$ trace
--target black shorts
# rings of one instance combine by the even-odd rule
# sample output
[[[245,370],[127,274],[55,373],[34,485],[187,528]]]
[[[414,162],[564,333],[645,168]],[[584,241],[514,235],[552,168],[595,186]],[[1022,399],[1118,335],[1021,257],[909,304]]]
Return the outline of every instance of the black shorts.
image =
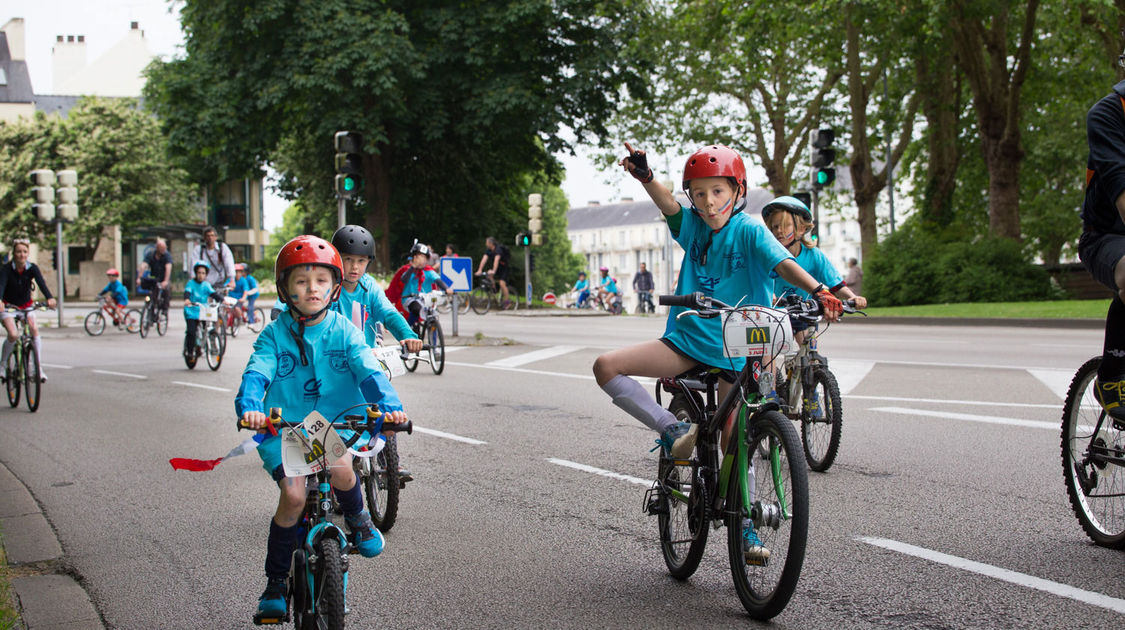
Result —
[[[507,282],[508,278],[508,266],[501,266],[493,273],[494,280],[498,282],[503,281]]]
[[[1079,242],[1079,256],[1084,265],[1097,281],[1115,291],[1119,289],[1116,285],[1114,278],[1115,265],[1125,256],[1125,234],[1103,233],[1087,230],[1082,233]]]
[[[660,338],[660,341],[667,347],[686,359],[696,362],[697,366],[701,366],[713,370],[717,370],[720,378],[725,381],[732,384],[736,383],[739,376],[740,372],[735,370],[715,367],[703,363],[692,357],[677,347],[668,338]]]

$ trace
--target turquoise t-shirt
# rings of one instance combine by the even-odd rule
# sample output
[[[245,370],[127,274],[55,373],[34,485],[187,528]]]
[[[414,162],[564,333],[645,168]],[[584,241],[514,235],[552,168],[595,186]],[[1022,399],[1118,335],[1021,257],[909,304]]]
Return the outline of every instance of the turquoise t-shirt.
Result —
[[[618,291],[615,280],[610,276],[608,275],[600,280],[600,287],[604,289],[609,292],[618,293]]]
[[[575,289],[577,291],[582,291],[587,289],[588,285],[588,279],[583,279],[576,282]]]
[[[241,299],[247,291],[258,288],[258,283],[254,277],[248,275],[236,280],[235,287],[228,294],[229,296],[237,299]]]
[[[375,323],[380,322],[385,325],[396,340],[416,339],[417,335],[411,329],[403,317],[386,296],[382,288],[369,276],[364,274],[360,279],[352,293],[343,288],[339,299],[332,305],[332,309],[345,317],[362,330],[366,343],[372,347],[376,346],[375,331]]]
[[[800,253],[796,256],[796,262],[816,280],[831,289],[841,284],[843,280],[839,273],[822,251],[816,248],[809,248],[802,244]],[[810,297],[808,292],[789,283],[779,276],[775,276],[773,292],[776,297],[793,293],[804,299]]]
[[[100,295],[108,292],[113,294],[114,299],[118,305],[124,306],[128,304],[128,295],[127,290],[124,285],[120,280],[113,280],[107,284],[99,294]]]
[[[185,285],[185,293],[190,301],[195,304],[205,304],[210,295],[214,293],[212,286],[206,281],[201,283],[192,278]],[[189,306],[184,308],[184,315],[185,319],[199,319],[199,306]]]
[[[675,294],[684,295],[698,291],[732,305],[738,304],[771,305],[773,284],[771,273],[777,265],[793,257],[762,224],[753,221],[744,213],[734,214],[726,225],[713,235],[711,244],[706,253],[706,263],[702,263],[703,251],[711,231],[705,222],[693,212],[681,206],[679,214],[669,218],[674,222],[678,216],[681,222],[679,232],[673,231],[673,237],[685,250]],[[685,317],[677,322],[676,317],[685,307],[671,307],[668,317],[664,337],[685,354],[706,365],[740,370],[745,363],[745,358],[727,358],[723,352],[722,318]]]
[[[401,303],[405,305],[406,299],[410,296],[432,291],[433,283],[441,279],[439,274],[431,268],[422,270],[423,275],[421,281],[419,281],[418,270],[411,270],[404,279],[404,284]]]

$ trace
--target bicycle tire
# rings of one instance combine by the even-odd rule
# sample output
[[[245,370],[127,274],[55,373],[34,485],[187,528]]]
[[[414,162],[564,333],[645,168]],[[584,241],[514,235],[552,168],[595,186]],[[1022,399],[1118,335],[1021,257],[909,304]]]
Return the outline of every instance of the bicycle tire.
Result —
[[[442,314],[447,314],[451,312],[452,306],[452,296],[446,296],[434,307],[436,311]]]
[[[151,302],[146,302],[145,306],[141,310],[141,314],[140,327],[138,331],[140,338],[146,338],[153,323],[153,314],[151,306]]]
[[[658,531],[664,560],[671,576],[679,580],[686,580],[698,569],[706,546],[709,530],[707,519],[707,493],[699,476],[694,474],[694,467],[675,465],[672,460],[662,455],[659,460],[657,484],[667,509],[658,514]],[[692,421],[691,409],[680,394],[674,396],[668,408],[680,421]],[[676,496],[673,491],[686,498],[682,499]]]
[[[242,322],[241,314],[235,313],[234,309],[228,308],[229,317],[223,318],[225,322],[230,322],[226,326],[226,334],[232,337],[237,337]]]
[[[248,329],[256,334],[261,332],[265,325],[266,320],[264,311],[261,307],[256,307],[253,313],[255,322],[247,324]]]
[[[163,336],[167,333],[168,327],[168,310],[158,309],[156,319],[156,328],[159,336]]]
[[[135,308],[128,310],[124,316],[126,331],[130,333],[136,333],[139,331],[141,314],[139,310]]]
[[[32,342],[26,341],[23,348],[25,361],[23,370],[24,392],[24,399],[30,412],[36,412],[40,404],[41,370],[38,359]]]
[[[20,393],[22,377],[20,369],[18,352],[14,348],[13,351],[9,356],[6,368],[6,390],[9,403],[12,408],[18,407],[20,399]]]
[[[372,458],[355,458],[366,463],[361,469],[360,474],[363,484],[369,512],[376,527],[383,532],[388,532],[396,522],[401,486],[398,475],[399,460],[396,439],[393,434],[386,437],[386,442],[381,452]]]
[[[1071,505],[1084,531],[1091,540],[1100,546],[1116,549],[1125,549],[1125,499],[1121,495],[1125,490],[1125,467],[1091,458],[1090,446],[1110,447],[1125,442],[1125,431],[1116,427],[1112,419],[1105,414],[1096,398],[1093,386],[1101,360],[1101,356],[1088,359],[1074,375],[1065,398],[1061,435],[1061,454],[1067,493]],[[1100,495],[1091,493],[1104,489],[1106,496],[1104,501],[1098,500]],[[1092,432],[1100,420],[1103,425],[1096,435]]]
[[[322,623],[317,626],[329,630],[343,629],[345,625],[344,581],[342,551],[337,537],[325,535],[316,545],[317,557],[314,572],[314,606],[317,616]]]
[[[84,330],[91,336],[99,336],[105,331],[105,319],[100,310],[89,313],[84,320]]]
[[[457,312],[461,315],[467,314],[470,310],[470,295],[467,293],[458,293],[455,297],[457,301]]]
[[[472,289],[469,295],[469,301],[471,309],[478,315],[483,315],[487,314],[491,306],[491,293],[484,287],[479,286]]]
[[[294,626],[298,630],[315,630],[316,626],[315,615],[311,614],[308,588],[307,567],[307,553],[303,548],[299,548],[294,551],[290,568],[288,598]]]
[[[443,373],[445,362],[445,350],[444,337],[440,322],[435,318],[428,324],[426,332],[426,339],[429,343],[428,349],[431,367],[435,375],[439,375]]]
[[[795,591],[799,579],[807,545],[809,498],[807,470],[804,456],[795,456],[803,451],[799,437],[791,421],[777,410],[757,413],[750,425],[747,452],[750,459],[750,483],[754,484],[753,491],[756,529],[763,544],[771,553],[765,566],[748,566],[744,555],[743,538],[743,520],[749,516],[744,508],[740,486],[734,476],[728,490],[727,512],[728,546],[731,570],[736,592],[743,606],[753,619],[770,620],[784,609]],[[769,442],[772,460],[762,460],[757,454],[757,445],[764,440]],[[773,469],[772,454],[776,445],[777,469]],[[789,513],[788,518],[783,517],[787,507]]]
[[[204,352],[208,366],[213,371],[218,370],[221,365],[223,357],[221,335],[214,325],[206,330],[204,341]]]
[[[825,472],[831,467],[838,453],[842,431],[842,407],[840,391],[836,378],[827,367],[820,366],[813,369],[813,389],[816,393],[820,409],[809,411],[802,400],[801,413],[801,437],[807,464],[810,470],[818,472]],[[814,418],[813,416],[817,411],[821,412]]]

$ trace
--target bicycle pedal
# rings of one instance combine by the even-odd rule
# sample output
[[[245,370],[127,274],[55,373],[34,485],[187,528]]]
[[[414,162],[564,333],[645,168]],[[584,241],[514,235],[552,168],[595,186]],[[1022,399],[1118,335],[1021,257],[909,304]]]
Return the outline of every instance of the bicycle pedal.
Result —
[[[644,506],[643,511],[651,515],[669,514],[668,504],[662,491],[657,488],[650,488],[646,493],[644,499]]]
[[[254,625],[281,625],[290,621],[290,616],[288,612],[285,614],[280,616],[273,614],[256,613],[253,618]]]

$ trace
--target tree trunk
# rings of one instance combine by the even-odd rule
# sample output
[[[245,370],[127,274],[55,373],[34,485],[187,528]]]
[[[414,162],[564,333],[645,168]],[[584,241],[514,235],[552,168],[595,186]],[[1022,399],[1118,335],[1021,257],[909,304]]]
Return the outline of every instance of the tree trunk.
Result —
[[[923,201],[920,213],[923,223],[935,227],[946,227],[954,220],[953,196],[956,186],[956,173],[959,162],[959,148],[958,143],[961,84],[956,79],[956,71],[948,44],[948,33],[944,32],[934,46],[928,48],[917,59],[918,90],[921,100],[921,108],[927,123],[927,154],[928,162],[923,190]]]
[[[990,229],[993,234],[1017,240],[1021,239],[1019,208],[1019,171],[1023,153],[1017,138],[999,142],[985,150],[989,173],[989,219]]]
[[[364,217],[364,225],[373,235],[376,245],[376,273],[388,273],[394,271],[391,266],[391,258],[389,248],[389,204],[391,188],[390,175],[390,161],[387,157],[388,147],[382,146],[382,153],[365,156],[364,162],[365,170],[364,176],[366,183],[364,188],[367,211]]]

